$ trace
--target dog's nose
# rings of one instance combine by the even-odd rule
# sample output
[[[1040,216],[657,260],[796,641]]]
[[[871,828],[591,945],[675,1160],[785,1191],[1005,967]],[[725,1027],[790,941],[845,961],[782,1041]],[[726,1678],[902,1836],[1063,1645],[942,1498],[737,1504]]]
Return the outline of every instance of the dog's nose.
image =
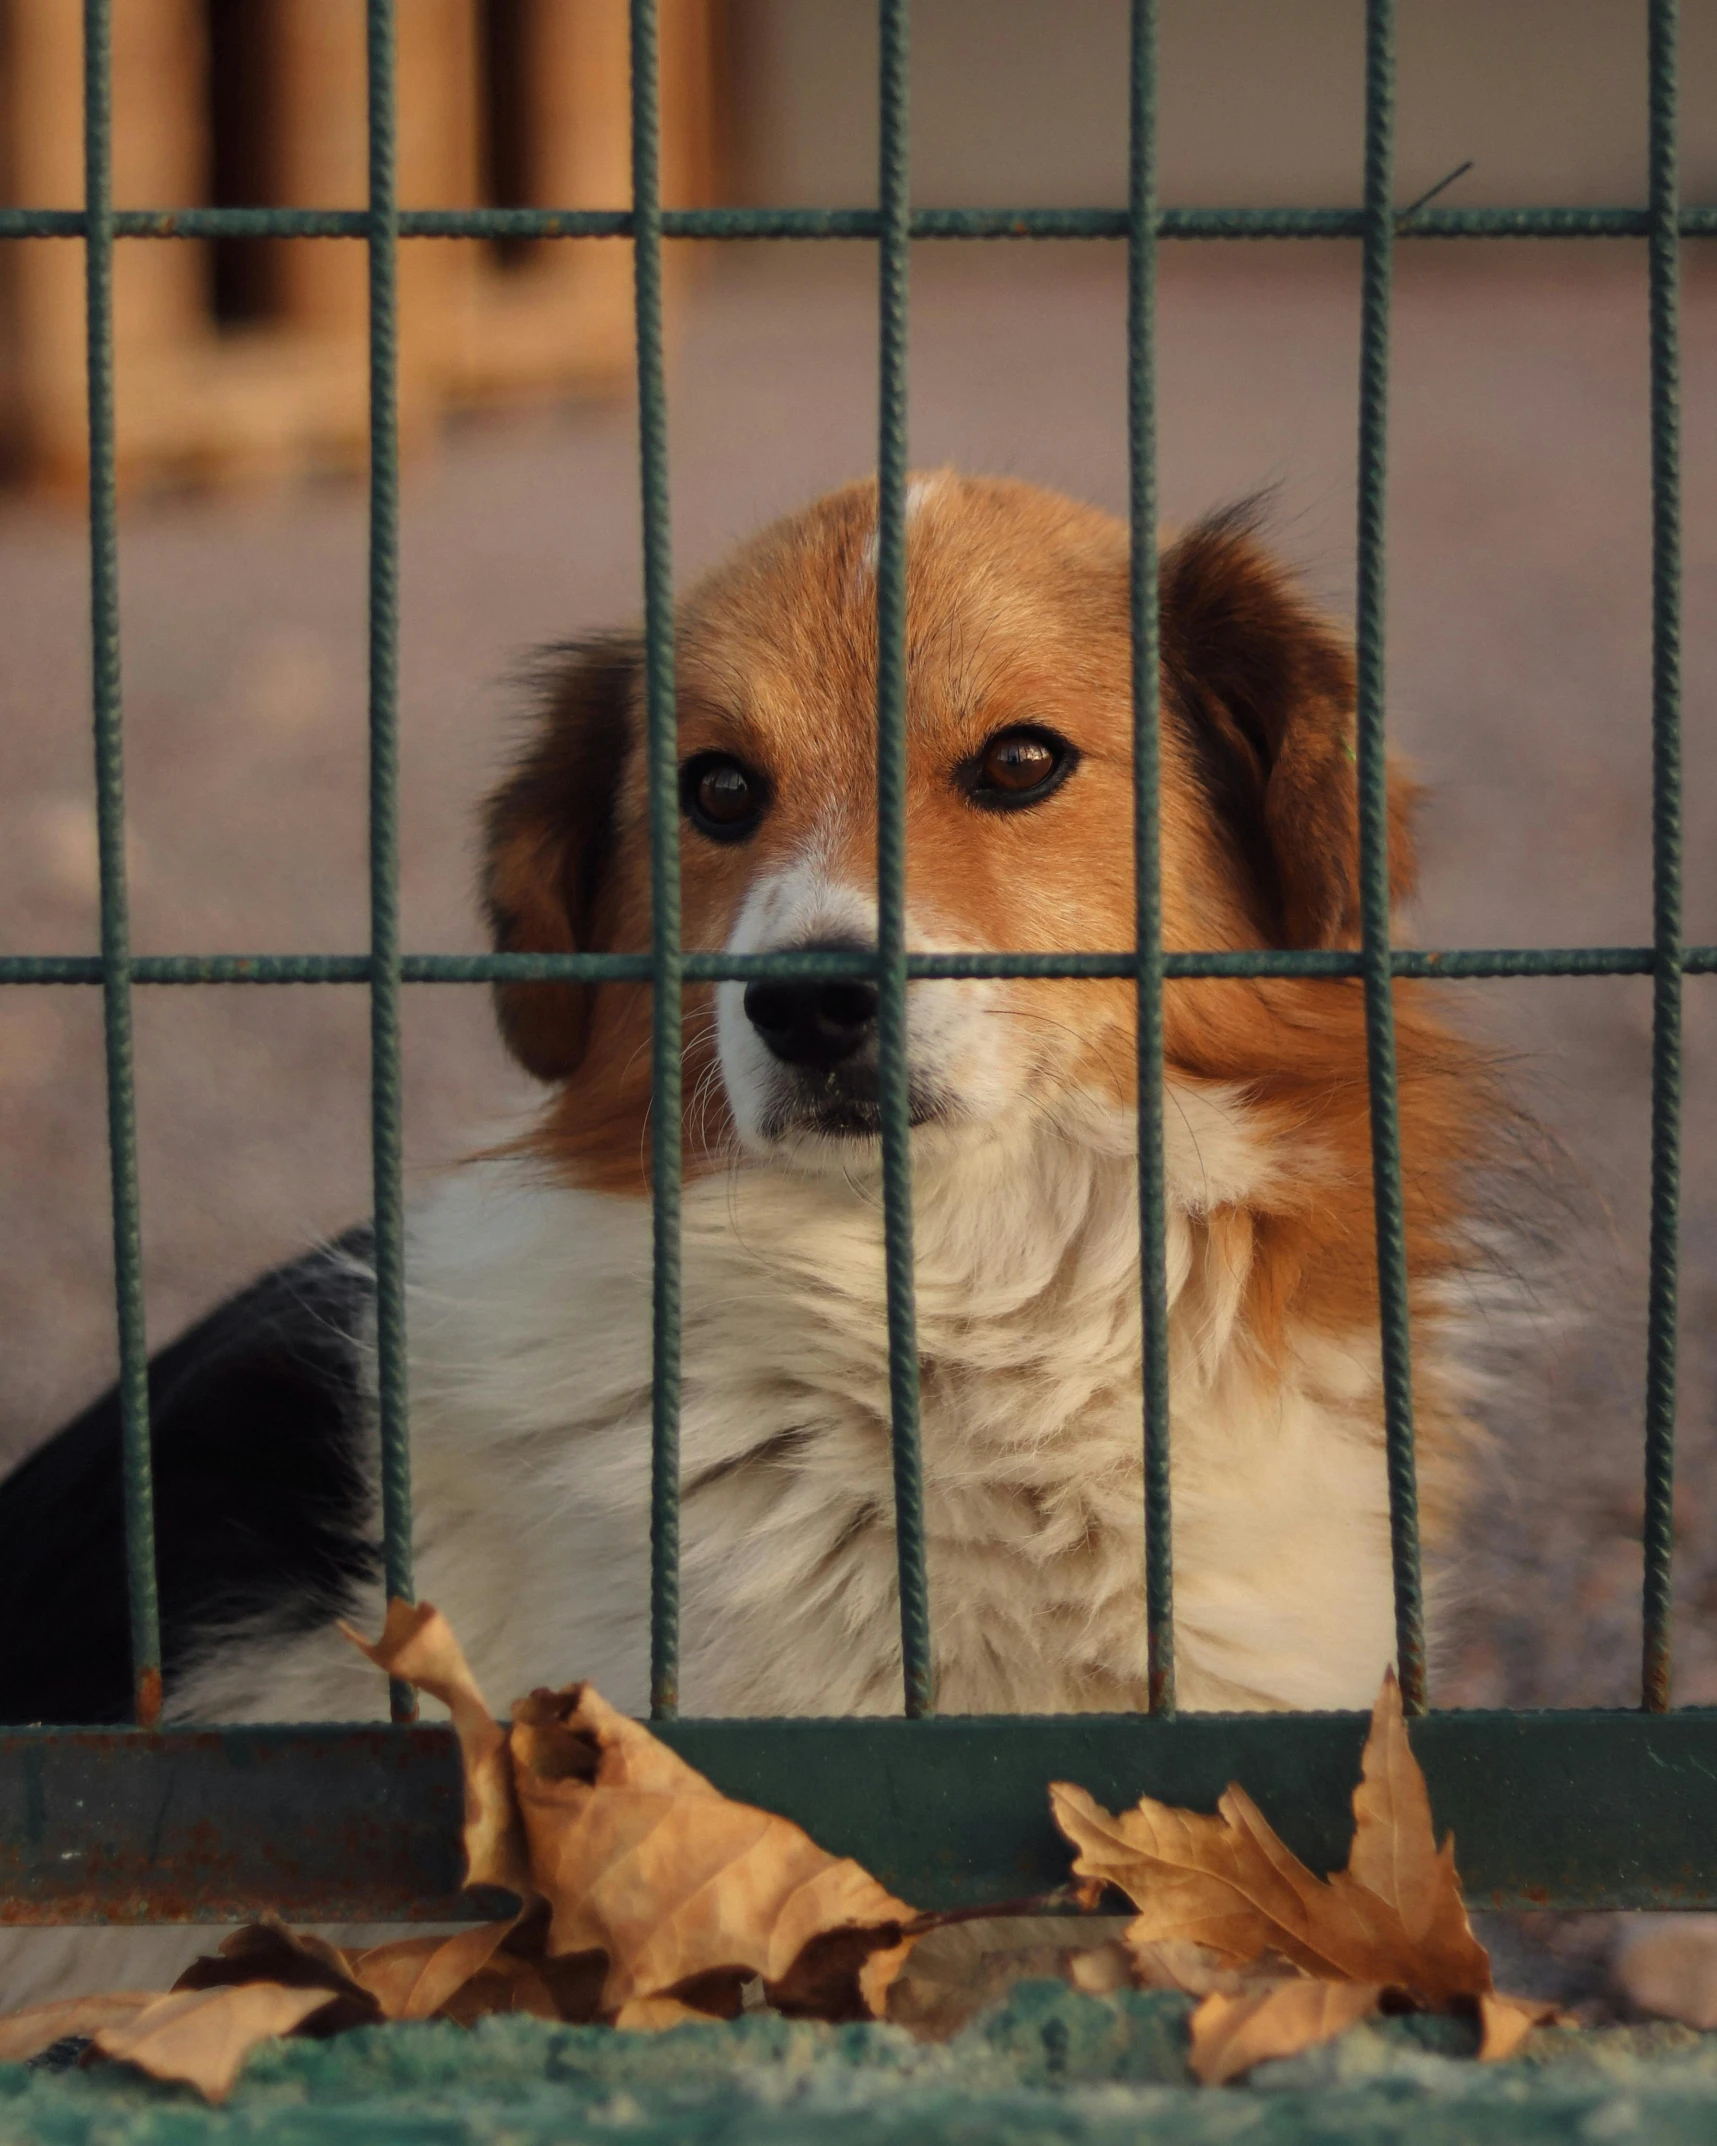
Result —
[[[783,1062],[815,1071],[829,1071],[851,1057],[868,1041],[874,1027],[878,997],[876,986],[866,980],[775,983],[759,981],[748,985],[743,999],[745,1013],[772,1054]],[[858,951],[846,946],[838,948],[807,948],[803,951]]]

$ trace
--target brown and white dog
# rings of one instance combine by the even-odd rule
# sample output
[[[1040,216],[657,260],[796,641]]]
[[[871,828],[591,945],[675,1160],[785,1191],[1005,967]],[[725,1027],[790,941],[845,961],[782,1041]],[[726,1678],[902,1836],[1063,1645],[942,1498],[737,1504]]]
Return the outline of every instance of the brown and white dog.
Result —
[[[914,981],[908,1008],[924,1472],[937,1692],[947,1711],[1135,1709],[1143,1700],[1140,1336],[1133,990],[1127,981]],[[1182,1704],[1196,1708],[1367,1706],[1393,1646],[1361,991],[1354,981],[1176,981],[1166,992],[1166,1094],[1176,1625]],[[846,1713],[900,1702],[872,989],[852,984],[688,989],[684,1112],[683,1697],[688,1712]],[[503,1034],[551,1094],[529,1130],[453,1175],[409,1219],[409,1355],[421,1592],[447,1611],[494,1698],[581,1674],[629,1709],[646,1700],[650,1368],[649,989],[529,985],[498,992]],[[912,483],[908,522],[907,940],[916,949],[1051,951],[1128,949],[1134,918],[1128,536],[1112,517],[1023,484],[934,473]],[[366,1275],[361,1237],[263,1282],[161,1360],[155,1396],[170,1719],[355,1718],[382,1708],[382,1684],[332,1627],[378,1620]],[[685,944],[740,952],[875,942],[876,490],[856,483],[766,530],[684,597],[677,636]],[[1162,843],[1166,943],[1184,949],[1352,946],[1358,933],[1353,664],[1346,644],[1230,515],[1185,535],[1162,560]],[[498,947],[644,949],[650,920],[640,653],[620,637],[561,652],[533,743],[488,807],[484,892]],[[125,1659],[111,1398],[0,1490],[0,1563],[31,1596],[32,1645],[0,1718],[100,1719],[123,1704]],[[1483,1061],[1400,986],[1397,1024],[1421,1460],[1433,1547],[1457,1501],[1467,1388],[1457,1343],[1470,1169],[1490,1113]],[[1391,791],[1394,891],[1411,886],[1410,784]]]

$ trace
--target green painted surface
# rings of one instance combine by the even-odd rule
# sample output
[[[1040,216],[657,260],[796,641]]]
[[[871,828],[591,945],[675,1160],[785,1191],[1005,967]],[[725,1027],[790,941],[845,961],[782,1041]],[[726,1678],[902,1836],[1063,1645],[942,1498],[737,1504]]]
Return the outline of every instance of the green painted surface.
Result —
[[[1359,2028],[1334,2046],[1262,2068],[1248,2087],[1203,2090],[1190,2082],[1183,2060],[1188,1999],[1154,1992],[1094,2000],[1052,1984],[1028,1984],[947,2046],[918,2045],[896,2028],[827,2028],[766,2017],[650,2037],[498,2019],[471,2033],[440,2025],[365,2031],[334,2042],[281,2044],[256,2058],[226,2108],[211,2111],[183,2090],[153,2086],[114,2066],[57,2072],[0,2066],[0,2146],[196,2146],[221,2140],[285,2146],[348,2141],[526,2146],[554,2140],[711,2142],[711,2146],[870,2146],[870,2142],[1062,2142],[1353,2141],[1457,2142],[1647,2139],[1667,2145],[1717,2137],[1717,2038],[1670,2027],[1541,2033],[1509,2064],[1483,2068],[1471,2061],[1472,2029],[1451,2020],[1403,2020]]]

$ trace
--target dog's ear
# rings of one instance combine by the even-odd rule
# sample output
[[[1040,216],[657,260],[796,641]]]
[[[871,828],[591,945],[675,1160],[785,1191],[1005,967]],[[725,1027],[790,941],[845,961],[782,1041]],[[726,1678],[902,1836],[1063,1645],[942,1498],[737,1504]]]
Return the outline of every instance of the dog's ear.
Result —
[[[1192,529],[1165,554],[1161,568],[1161,642],[1168,709],[1183,723],[1216,813],[1249,879],[1260,925],[1270,943],[1290,948],[1332,947],[1357,940],[1359,900],[1354,658],[1346,639],[1313,608],[1258,542],[1253,509],[1240,507]],[[1392,769],[1389,788],[1389,851],[1392,900],[1410,893],[1416,873],[1410,818],[1417,793],[1409,778]]]
[[[607,950],[615,926],[613,877],[616,799],[634,729],[633,710],[640,665],[637,642],[615,636],[556,649],[543,673],[543,704],[538,733],[508,779],[490,798],[485,812],[482,895],[497,952],[589,952]],[[507,1045],[528,1071],[543,1081],[560,1081],[576,1071],[588,1046],[597,985],[501,982],[494,994],[498,1023]]]

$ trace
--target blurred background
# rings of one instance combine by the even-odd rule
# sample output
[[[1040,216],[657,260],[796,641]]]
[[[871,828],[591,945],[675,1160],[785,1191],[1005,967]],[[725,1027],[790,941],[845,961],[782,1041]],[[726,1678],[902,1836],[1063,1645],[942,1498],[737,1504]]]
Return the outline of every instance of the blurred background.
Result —
[[[1639,943],[1650,931],[1647,285],[1640,243],[1414,243],[1399,249],[1392,384],[1390,694],[1395,738],[1429,782],[1425,886],[1405,930],[1419,944]],[[363,251],[337,242],[215,246],[125,243],[118,275],[124,644],[134,945],[145,952],[361,949],[367,933]],[[475,948],[471,825],[519,717],[518,667],[543,640],[635,617],[640,599],[627,250],[618,241],[505,248],[415,241],[404,249],[403,918],[412,950]],[[1519,1093],[1558,1145],[1513,1253],[1533,1316],[1497,1331],[1496,1446],[1436,1696],[1448,1702],[1628,1702],[1636,1672],[1651,987],[1641,978],[1467,986],[1463,1015],[1511,1059]],[[136,999],[148,1325],[158,1343],[261,1268],[367,1210],[367,1009],[359,989],[141,988]],[[82,482],[81,256],[73,244],[0,246],[0,947],[82,953],[98,946]],[[1336,612],[1352,606],[1358,251],[1352,244],[1166,244],[1160,296],[1162,502],[1171,523],[1267,487],[1274,540]],[[864,244],[671,246],[671,414],[676,570],[689,576],[764,519],[874,463],[874,254]],[[362,0],[118,0],[116,162],[122,204],[363,199]],[[1116,245],[921,244],[913,257],[913,457],[1020,475],[1125,507],[1124,262]],[[1401,200],[1472,159],[1449,204],[1644,201],[1646,88],[1644,0],[1401,0]],[[99,994],[88,988],[0,991],[0,1461],[23,1453],[113,1374]],[[401,0],[401,184],[407,201],[620,205],[627,187],[622,0]],[[921,203],[1117,203],[1125,197],[1125,0],[916,0],[914,190]],[[676,202],[853,203],[874,198],[874,20],[864,0],[664,0],[667,183]],[[1340,204],[1359,198],[1363,26],[1360,0],[1163,0],[1163,194],[1169,202]],[[1717,981],[1688,982],[1677,1698],[1717,1700]],[[1688,938],[1717,941],[1717,245],[1683,248]],[[0,181],[6,202],[75,205],[81,188],[76,9],[65,0],[0,0]],[[420,986],[406,992],[407,1144],[421,1185],[529,1095],[496,1046],[480,990]],[[1683,0],[1684,194],[1717,202],[1717,0]]]

